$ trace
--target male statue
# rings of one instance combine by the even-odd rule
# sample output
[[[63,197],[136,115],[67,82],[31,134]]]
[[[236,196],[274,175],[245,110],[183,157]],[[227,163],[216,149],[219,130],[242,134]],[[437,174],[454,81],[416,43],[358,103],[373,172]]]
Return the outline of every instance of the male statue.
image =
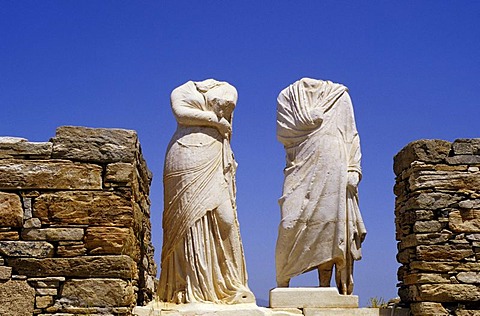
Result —
[[[329,287],[334,266],[335,278],[339,293],[349,295],[353,293],[353,261],[361,259],[361,244],[365,237],[366,232],[359,209],[357,187],[362,175],[360,164],[361,156],[359,138],[354,119],[353,109],[348,90],[345,86],[327,81],[303,78],[284,89],[278,96],[277,119],[277,138],[284,145],[286,152],[285,178],[282,197],[278,200],[282,211],[276,250],[276,263],[277,283],[279,287],[288,287],[291,278],[308,271],[318,270],[320,286]]]

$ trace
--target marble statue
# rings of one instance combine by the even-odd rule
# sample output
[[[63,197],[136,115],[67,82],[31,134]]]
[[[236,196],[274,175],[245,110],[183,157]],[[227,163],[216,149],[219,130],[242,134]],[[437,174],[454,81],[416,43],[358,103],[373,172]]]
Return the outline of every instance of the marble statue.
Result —
[[[163,243],[161,263],[161,272],[158,290],[159,299],[164,302],[179,304],[199,302],[207,302],[221,304],[254,303],[255,299],[247,284],[247,275],[236,210],[235,170],[237,166],[230,146],[231,128],[233,112],[237,99],[237,90],[226,82],[209,79],[201,82],[189,81],[173,90],[171,97],[171,104],[174,115],[178,123],[177,129],[168,147],[164,168],[164,184]]]
[[[282,211],[276,248],[276,267],[277,283],[279,287],[288,287],[291,278],[308,271],[318,270],[320,287],[328,287],[335,267],[335,279],[340,294],[350,295],[353,291],[353,261],[361,259],[361,244],[365,238],[366,232],[359,209],[357,187],[362,175],[360,164],[361,154],[358,134],[355,123],[351,99],[345,86],[327,81],[303,78],[284,89],[278,96],[277,119],[277,138],[284,145],[286,152],[285,178],[282,197],[278,200]]]

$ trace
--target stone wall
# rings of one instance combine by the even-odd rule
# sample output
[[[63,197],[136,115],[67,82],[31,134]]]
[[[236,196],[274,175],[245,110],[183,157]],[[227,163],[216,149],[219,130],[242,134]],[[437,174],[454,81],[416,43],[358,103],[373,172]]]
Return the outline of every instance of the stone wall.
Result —
[[[394,191],[396,196],[395,214],[396,218],[396,238],[399,242],[397,259],[401,266],[398,271],[399,287],[399,294],[403,302],[410,304],[413,315],[480,315],[480,309],[480,139],[459,139],[452,143],[440,140],[420,140],[409,144],[397,154],[394,160],[394,170],[397,177]]]
[[[19,138],[0,137],[0,315],[75,315],[80,314],[97,315],[131,315],[131,309],[136,305],[142,305],[152,299],[156,269],[151,238],[149,188],[152,177],[142,156],[137,134],[133,131],[116,129],[97,129],[65,126],[57,129],[56,136],[48,142],[36,143]]]

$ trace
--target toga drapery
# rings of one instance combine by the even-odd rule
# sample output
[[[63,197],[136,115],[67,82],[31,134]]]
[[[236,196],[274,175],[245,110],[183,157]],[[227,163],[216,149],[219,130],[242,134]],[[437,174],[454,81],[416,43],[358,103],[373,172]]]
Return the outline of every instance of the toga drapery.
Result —
[[[339,269],[344,267],[349,256],[355,260],[361,259],[361,244],[366,232],[359,210],[356,190],[347,189],[347,175],[349,171],[361,173],[360,162],[361,157],[358,134],[356,129],[351,101],[345,86],[327,81],[304,78],[287,87],[279,94],[277,112],[277,138],[286,148],[286,163],[283,196],[278,200],[281,207],[281,218],[276,249],[276,260],[277,282],[282,285],[293,277],[316,268],[321,264],[333,261]]]
[[[230,146],[229,140],[222,136],[215,127],[180,124],[182,110],[193,114],[205,111],[213,111],[205,95],[207,91],[218,88],[235,89],[230,85],[210,79],[202,82],[188,82],[174,90],[171,97],[172,108],[179,124],[167,150],[164,168],[164,202],[163,225],[164,235],[161,264],[161,273],[158,293],[161,301],[175,303],[209,302],[230,304],[244,302],[254,302],[254,297],[247,285],[247,276],[236,214],[235,189],[235,174],[236,164]],[[233,214],[233,221],[227,224],[221,220],[220,205],[228,205],[224,209]]]

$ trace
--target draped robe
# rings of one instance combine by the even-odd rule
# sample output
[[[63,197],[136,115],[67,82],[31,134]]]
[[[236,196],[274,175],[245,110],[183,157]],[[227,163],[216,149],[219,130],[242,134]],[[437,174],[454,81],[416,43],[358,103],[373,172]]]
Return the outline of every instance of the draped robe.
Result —
[[[279,200],[281,215],[276,250],[276,271],[278,284],[285,284],[293,277],[316,268],[323,263],[334,262],[337,269],[344,268],[349,259],[357,260],[361,259],[361,243],[365,237],[366,231],[358,207],[358,198],[356,190],[347,187],[348,172],[358,172],[361,177],[359,137],[355,125],[352,105],[346,87],[331,82],[304,78],[287,87],[279,94],[277,112],[277,138],[284,145],[286,152],[285,178],[282,196]],[[315,113],[324,119],[321,121],[315,119]]]
[[[236,211],[235,192],[235,173],[236,165],[229,141],[214,127],[179,124],[176,131],[168,147],[164,168],[164,204],[163,223],[164,237],[162,250],[161,271],[158,294],[161,301],[175,303],[207,302],[232,304],[236,303],[255,302],[254,296],[247,286],[247,276]],[[171,101],[177,120],[181,121],[175,109],[186,109],[194,113],[198,111],[213,111],[205,95],[206,91],[227,83],[210,79],[203,82],[197,83],[190,81],[172,91]],[[232,212],[232,222],[226,224],[222,219],[221,211]],[[221,204],[226,206],[220,210]],[[226,235],[221,231],[228,231]]]

